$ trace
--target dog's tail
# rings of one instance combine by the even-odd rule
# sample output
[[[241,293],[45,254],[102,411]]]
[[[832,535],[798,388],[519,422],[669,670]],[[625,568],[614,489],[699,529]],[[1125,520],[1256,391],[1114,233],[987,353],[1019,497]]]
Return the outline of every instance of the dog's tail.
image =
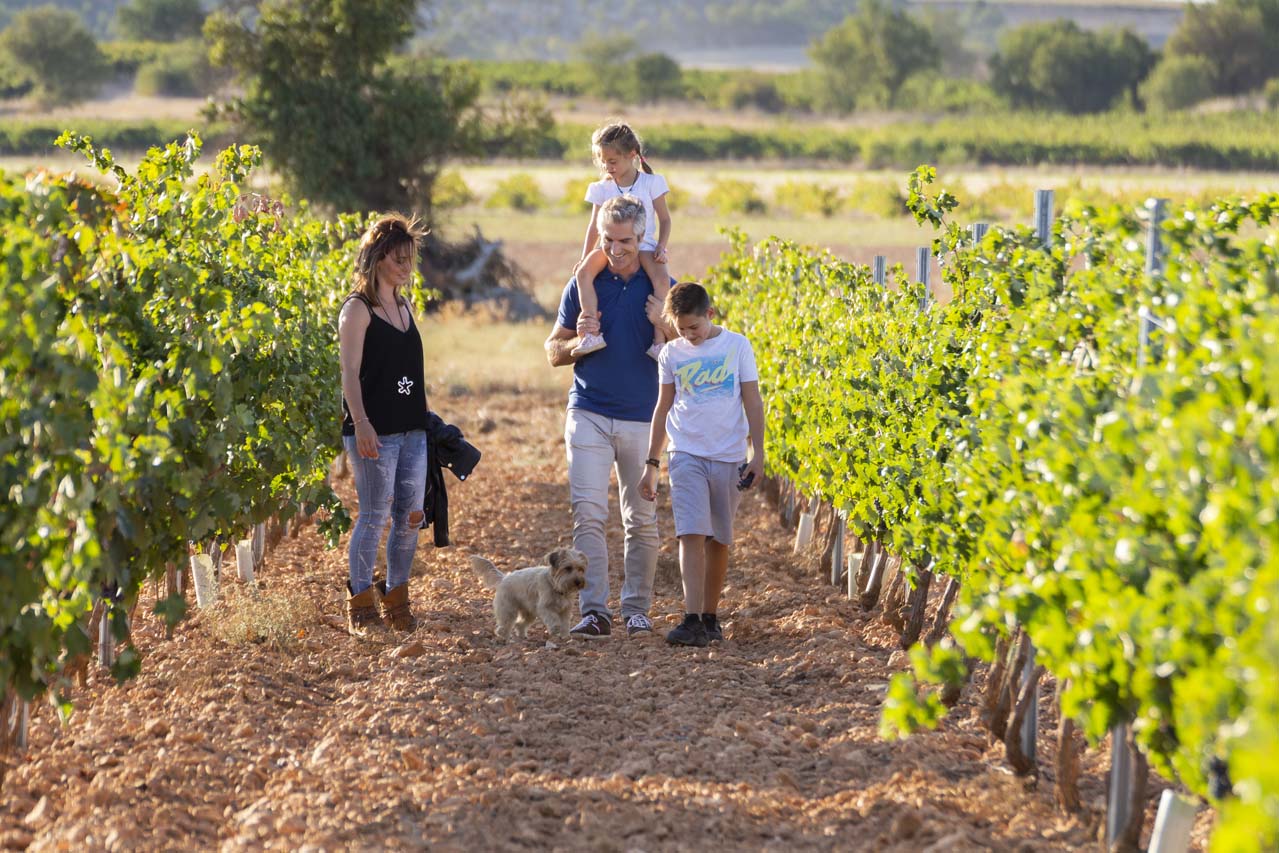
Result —
[[[495,591],[500,583],[504,575],[491,561],[473,554],[470,558],[472,569],[485,587]]]

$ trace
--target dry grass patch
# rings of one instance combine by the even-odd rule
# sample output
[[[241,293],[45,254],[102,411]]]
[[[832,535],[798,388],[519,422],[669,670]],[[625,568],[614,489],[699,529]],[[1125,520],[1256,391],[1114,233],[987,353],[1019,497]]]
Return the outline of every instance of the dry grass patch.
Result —
[[[279,651],[292,652],[299,646],[301,641],[317,624],[319,612],[313,601],[300,590],[263,590],[243,585],[226,585],[222,588],[220,600],[207,613],[207,623],[212,636],[231,645],[264,645]]]

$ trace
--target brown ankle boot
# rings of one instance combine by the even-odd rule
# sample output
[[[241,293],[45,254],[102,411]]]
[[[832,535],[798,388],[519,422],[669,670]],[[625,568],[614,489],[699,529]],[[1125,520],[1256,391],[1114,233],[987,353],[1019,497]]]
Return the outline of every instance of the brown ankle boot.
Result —
[[[350,596],[347,602],[347,616],[348,632],[352,635],[358,637],[367,637],[371,628],[380,626],[381,622],[378,612],[378,591],[375,586],[371,586],[359,594]],[[349,581],[347,587],[350,593],[350,586]]]
[[[416,627],[416,620],[411,611],[408,593],[408,582],[389,590],[385,590],[385,582],[381,582],[381,588],[383,594],[381,603],[384,621],[389,626],[399,631],[413,631]]]

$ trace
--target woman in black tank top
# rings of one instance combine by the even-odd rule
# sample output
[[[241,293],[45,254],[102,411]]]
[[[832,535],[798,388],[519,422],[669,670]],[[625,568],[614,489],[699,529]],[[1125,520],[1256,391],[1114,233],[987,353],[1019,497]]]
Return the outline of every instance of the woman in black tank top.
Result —
[[[355,290],[342,306],[339,322],[339,344],[342,375],[343,442],[354,470],[359,512],[349,545],[348,629],[359,637],[383,621],[401,631],[416,627],[408,599],[408,582],[422,518],[427,474],[427,401],[425,392],[422,339],[402,290],[411,280],[423,233],[416,221],[390,214],[379,219],[362,236],[356,261]],[[388,522],[386,581],[373,585],[374,563]]]

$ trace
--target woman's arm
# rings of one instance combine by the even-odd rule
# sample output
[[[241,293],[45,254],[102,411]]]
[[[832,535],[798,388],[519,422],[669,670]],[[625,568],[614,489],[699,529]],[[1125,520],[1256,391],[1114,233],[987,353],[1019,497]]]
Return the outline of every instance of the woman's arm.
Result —
[[[667,416],[673,403],[675,385],[672,383],[660,385],[659,398],[655,407],[650,426],[650,442],[646,458],[659,458],[665,446],[667,439],[666,422]],[[644,474],[639,485],[640,494],[645,499],[651,501],[656,500],[656,484],[658,469],[646,463]]]
[[[357,449],[361,456],[367,458],[377,458],[380,443],[365,410],[359,378],[364,340],[371,320],[367,307],[352,298],[342,308],[339,319],[339,349],[342,393],[355,426]]]
[[[764,407],[758,381],[743,381],[741,385],[741,397],[747,419],[752,450],[751,457],[743,477],[754,475],[754,483],[763,479],[765,462],[764,449]]]

